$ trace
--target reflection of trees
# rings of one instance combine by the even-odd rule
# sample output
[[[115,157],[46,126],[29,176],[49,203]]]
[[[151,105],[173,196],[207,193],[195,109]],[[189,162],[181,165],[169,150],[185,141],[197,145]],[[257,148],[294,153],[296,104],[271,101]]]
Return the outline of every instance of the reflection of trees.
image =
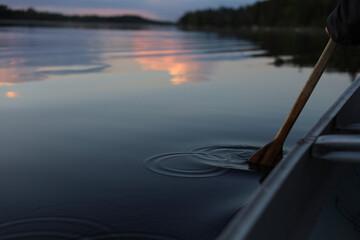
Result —
[[[267,55],[275,57],[274,64],[280,66],[283,64],[291,64],[300,67],[313,67],[321,54],[328,40],[327,34],[319,31],[309,32],[279,31],[259,31],[257,32],[243,32],[238,35],[239,38],[244,38],[255,42],[263,49],[267,51]],[[360,73],[360,47],[351,47],[339,46],[329,64],[326,71],[341,72],[348,72],[353,80],[359,71]]]
[[[230,8],[225,8],[201,10],[193,12],[188,12],[179,20],[179,24],[184,27],[202,28],[229,29],[240,29],[254,27],[270,28],[293,27],[325,27],[326,20],[329,14],[337,4],[337,0],[318,1],[310,0],[269,0],[267,1],[258,1],[254,4],[236,9]],[[245,38],[257,43],[261,48],[267,51],[269,56],[275,56],[274,64],[277,66],[284,64],[292,64],[296,66],[303,67],[314,66],[317,60],[325,46],[328,38],[326,34],[322,31],[317,31],[300,32],[275,30],[277,31],[260,31],[253,33],[250,32],[238,34],[240,38]],[[333,71],[348,72],[353,79],[359,71],[360,48],[348,47],[340,47],[335,53],[328,67],[328,71]],[[291,59],[283,59],[285,55]]]

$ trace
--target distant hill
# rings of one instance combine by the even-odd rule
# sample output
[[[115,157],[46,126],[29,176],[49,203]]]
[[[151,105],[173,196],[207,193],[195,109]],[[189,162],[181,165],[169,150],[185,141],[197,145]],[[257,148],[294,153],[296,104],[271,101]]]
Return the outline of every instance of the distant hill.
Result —
[[[237,28],[253,26],[264,27],[324,27],[326,22],[327,17],[336,6],[338,0],[266,0],[264,1],[259,1],[254,4],[236,9],[230,8],[208,9],[185,13],[179,20],[178,24],[185,27],[208,28]]]
[[[144,18],[140,16],[131,15],[115,16],[105,17],[93,15],[83,16],[73,15],[71,16],[58,13],[42,12],[37,11],[33,8],[29,8],[25,10],[19,10],[11,9],[5,5],[0,5],[0,20],[32,21],[43,21],[47,22],[51,21],[62,22],[72,22],[95,23],[115,23],[120,24],[155,25],[169,25],[174,24],[170,22],[154,20]]]

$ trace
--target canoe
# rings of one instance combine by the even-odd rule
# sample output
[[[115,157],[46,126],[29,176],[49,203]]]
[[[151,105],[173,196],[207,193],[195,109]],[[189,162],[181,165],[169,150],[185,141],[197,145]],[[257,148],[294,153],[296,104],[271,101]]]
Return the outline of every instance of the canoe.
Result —
[[[235,215],[230,221],[217,239],[222,240],[269,239],[317,239],[313,237],[321,232],[320,228],[333,234],[334,237],[321,239],[336,239],[334,235],[344,236],[344,232],[339,232],[347,227],[332,226],[331,219],[326,211],[332,212],[326,206],[336,206],[337,202],[332,205],[334,191],[349,198],[348,202],[359,202],[356,206],[338,214],[333,214],[343,218],[356,230],[360,230],[360,179],[359,175],[360,155],[360,78],[354,81],[351,85],[322,117],[303,139],[299,140],[297,144],[272,171],[266,178],[258,189],[254,192],[248,205]],[[350,176],[357,176],[357,183],[345,182]],[[360,231],[349,234],[348,239],[358,236],[360,240]],[[324,225],[324,220],[328,222],[329,226]],[[349,188],[349,184],[354,184],[353,188]],[[358,211],[353,214],[348,211]]]

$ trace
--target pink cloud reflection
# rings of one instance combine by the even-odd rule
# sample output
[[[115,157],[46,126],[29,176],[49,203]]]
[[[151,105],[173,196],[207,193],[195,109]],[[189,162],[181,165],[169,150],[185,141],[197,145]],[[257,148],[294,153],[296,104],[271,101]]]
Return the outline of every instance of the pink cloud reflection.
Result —
[[[189,55],[177,55],[180,50],[172,50],[171,48],[160,50],[149,50],[152,49],[156,49],[159,45],[164,46],[176,46],[178,43],[176,39],[166,39],[156,38],[152,41],[147,41],[142,32],[137,33],[138,37],[133,38],[133,47],[136,51],[136,54],[133,58],[136,62],[141,63],[143,71],[151,70],[156,71],[165,71],[169,74],[171,84],[178,85],[189,82],[199,82],[207,80],[204,74],[208,72],[207,65],[194,60]]]

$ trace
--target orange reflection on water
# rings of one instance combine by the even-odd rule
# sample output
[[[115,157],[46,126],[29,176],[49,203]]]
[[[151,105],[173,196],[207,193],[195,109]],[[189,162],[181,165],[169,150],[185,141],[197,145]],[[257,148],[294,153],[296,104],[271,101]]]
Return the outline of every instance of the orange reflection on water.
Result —
[[[4,64],[4,67],[0,68],[0,86],[8,86],[13,85],[19,82],[23,82],[19,75],[23,68],[24,68],[23,65],[25,63],[25,59],[21,59],[23,58],[17,60],[13,59]]]
[[[201,81],[201,79],[193,76],[198,75],[201,69],[197,63],[183,57],[169,56],[154,57],[150,56],[151,57],[139,57],[135,58],[136,61],[143,65],[142,70],[146,71],[147,70],[163,71],[167,71],[171,77],[170,81],[174,84],[178,85],[187,82],[192,82]]]
[[[17,70],[14,68],[0,68],[0,85],[12,85],[19,79],[19,75],[17,74]]]
[[[150,50],[146,51],[145,49],[153,49],[158,47],[169,46],[176,46],[176,41],[172,39],[159,39],[159,42],[155,41],[147,41],[143,37],[138,37],[133,39],[134,48],[136,51],[135,61],[136,61],[142,65],[142,70],[166,71],[171,76],[170,80],[172,84],[177,85],[188,82],[197,82],[206,80],[203,76],[205,72],[205,66],[199,62],[194,60],[188,55],[180,55],[181,50],[169,50],[169,48],[165,49],[155,50],[157,51]]]
[[[9,86],[13,85],[27,82],[32,81],[42,80],[46,79],[46,76],[42,74],[38,73],[38,69],[35,67],[27,66],[27,61],[25,58],[21,57],[22,58],[15,58],[8,60],[6,60],[0,59],[0,86]]]
[[[13,91],[10,91],[6,93],[6,97],[9,98],[15,98],[19,97],[19,94],[18,93]]]

